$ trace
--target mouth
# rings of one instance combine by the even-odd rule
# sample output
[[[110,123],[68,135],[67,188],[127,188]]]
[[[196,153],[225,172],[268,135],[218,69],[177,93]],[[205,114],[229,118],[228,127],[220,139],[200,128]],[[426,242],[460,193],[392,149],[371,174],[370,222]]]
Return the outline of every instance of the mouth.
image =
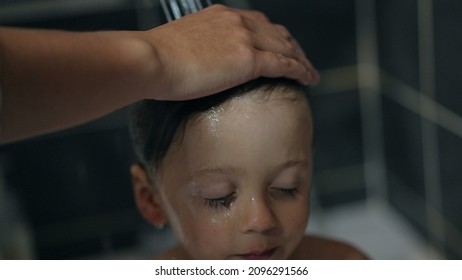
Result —
[[[237,257],[238,257],[245,260],[266,260],[270,259],[273,255],[277,248],[272,248],[272,249],[261,251],[255,251],[244,254],[238,254]]]

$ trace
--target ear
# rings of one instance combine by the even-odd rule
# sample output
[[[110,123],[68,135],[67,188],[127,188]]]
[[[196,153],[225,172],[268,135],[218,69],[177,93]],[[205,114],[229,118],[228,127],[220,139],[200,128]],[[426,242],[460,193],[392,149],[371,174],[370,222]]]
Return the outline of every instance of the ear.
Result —
[[[151,182],[147,173],[143,167],[139,164],[135,164],[131,166],[130,170],[132,178],[132,183],[135,201],[140,212],[145,219],[152,224],[159,227],[162,226],[168,222],[168,220],[162,206],[161,197],[159,192]]]

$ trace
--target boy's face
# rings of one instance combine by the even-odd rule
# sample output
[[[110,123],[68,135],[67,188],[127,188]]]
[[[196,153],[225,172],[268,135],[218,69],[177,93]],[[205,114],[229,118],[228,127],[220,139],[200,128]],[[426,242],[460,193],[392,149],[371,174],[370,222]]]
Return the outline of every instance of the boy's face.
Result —
[[[159,192],[161,204],[179,241],[190,256],[196,259],[287,259],[296,248],[304,234],[309,214],[309,198],[312,176],[312,121],[309,107],[300,95],[288,92],[282,94],[274,92],[268,95],[249,94],[232,99],[223,105],[212,109],[187,122],[184,133],[179,133],[159,168],[157,187]]]

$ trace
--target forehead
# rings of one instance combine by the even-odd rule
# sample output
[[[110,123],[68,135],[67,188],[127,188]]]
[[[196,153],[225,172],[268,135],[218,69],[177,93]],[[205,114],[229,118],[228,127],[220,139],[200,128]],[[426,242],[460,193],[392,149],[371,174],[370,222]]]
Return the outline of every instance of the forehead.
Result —
[[[204,124],[217,124],[218,119],[227,118],[239,118],[241,113],[250,113],[263,109],[272,111],[283,108],[278,114],[285,114],[284,110],[295,110],[299,113],[304,114],[306,113],[311,114],[309,104],[304,92],[300,90],[279,86],[276,87],[253,90],[244,94],[231,97],[231,98],[218,106],[214,106],[207,110],[189,118],[185,123],[190,126],[194,126],[201,122]],[[253,124],[259,120],[252,120]]]
[[[277,164],[287,160],[306,160],[310,157],[309,148],[311,147],[312,129],[310,108],[302,92],[276,89],[271,91],[256,91],[232,98],[221,105],[210,109],[187,121],[180,137],[175,140],[166,156],[162,165],[185,169],[189,171],[208,165],[232,165],[252,168],[260,162],[265,161]]]

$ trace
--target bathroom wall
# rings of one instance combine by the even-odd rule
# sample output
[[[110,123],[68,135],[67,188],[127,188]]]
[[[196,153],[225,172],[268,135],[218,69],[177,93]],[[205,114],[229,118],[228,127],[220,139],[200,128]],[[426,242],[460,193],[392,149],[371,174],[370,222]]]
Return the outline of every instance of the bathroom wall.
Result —
[[[462,26],[462,3],[458,1],[438,0],[412,0],[400,1],[378,0],[376,6],[381,86],[389,201],[439,250],[448,258],[462,259],[462,205],[459,201],[462,196],[462,101],[462,92],[460,88],[460,75],[462,35],[459,31]]]

